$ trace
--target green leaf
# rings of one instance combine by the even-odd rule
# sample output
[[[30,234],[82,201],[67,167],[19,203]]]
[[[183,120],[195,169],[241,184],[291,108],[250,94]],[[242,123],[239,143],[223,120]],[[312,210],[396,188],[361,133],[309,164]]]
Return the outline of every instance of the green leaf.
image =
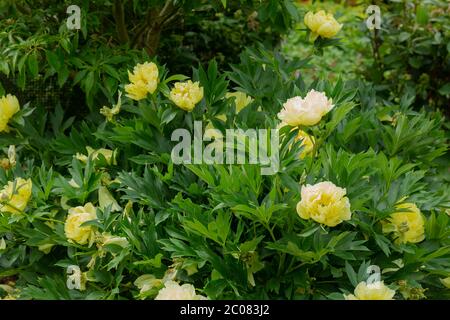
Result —
[[[348,277],[352,285],[355,287],[358,285],[358,282],[356,273],[351,265],[350,265],[347,260],[345,263],[345,269]]]
[[[439,89],[439,93],[442,95],[449,96],[450,94],[450,83],[447,83],[444,85]]]
[[[53,69],[57,72],[59,72],[59,70],[61,67],[61,65],[60,60],[57,54],[52,51],[48,50],[46,52],[46,57],[48,62]]]
[[[390,256],[390,251],[389,247],[390,241],[385,237],[381,235],[375,233],[375,240],[377,244],[382,250],[384,254],[388,257]]]
[[[63,66],[63,67],[59,69],[58,76],[58,84],[61,88],[67,80],[69,75],[69,71],[67,67],[65,66]]]
[[[95,75],[93,71],[89,71],[87,75],[85,80],[84,81],[84,86],[86,93],[87,96],[89,96],[89,95],[92,90],[94,85]]]
[[[38,66],[38,60],[36,52],[32,52],[27,59],[29,71],[34,79],[38,74],[39,71]]]
[[[111,66],[106,64],[102,66],[104,67],[103,68],[106,72],[108,74],[113,77],[119,81],[121,80],[119,73]]]

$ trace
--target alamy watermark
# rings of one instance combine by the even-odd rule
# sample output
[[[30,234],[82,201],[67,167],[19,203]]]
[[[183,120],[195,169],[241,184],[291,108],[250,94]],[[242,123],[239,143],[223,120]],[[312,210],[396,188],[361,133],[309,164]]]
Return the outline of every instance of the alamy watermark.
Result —
[[[67,18],[66,25],[69,30],[77,30],[81,29],[81,10],[79,6],[75,5],[71,5],[67,8],[66,13],[71,15]]]
[[[381,282],[381,270],[379,266],[375,265],[371,265],[367,267],[366,272],[369,276],[366,283],[369,284],[379,287]]]
[[[173,147],[171,154],[173,164],[257,164],[261,165],[261,175],[272,175],[278,172],[279,168],[279,134],[278,129],[249,129],[245,130],[239,129],[226,129],[225,137],[219,129],[206,129],[203,135],[202,121],[194,121],[194,138],[187,129],[177,129],[172,132],[171,141],[176,141],[180,142]],[[203,142],[209,142],[204,148]]]
[[[73,290],[71,289],[81,290],[82,288],[81,276],[81,272],[80,268],[76,265],[69,265],[67,269],[67,273],[68,275],[66,283],[68,289]]]
[[[369,16],[366,21],[366,25],[369,30],[372,30],[377,29],[377,30],[381,29],[381,21],[382,23],[381,16],[381,11],[379,6],[375,5],[370,5],[366,10],[366,14],[370,15]]]

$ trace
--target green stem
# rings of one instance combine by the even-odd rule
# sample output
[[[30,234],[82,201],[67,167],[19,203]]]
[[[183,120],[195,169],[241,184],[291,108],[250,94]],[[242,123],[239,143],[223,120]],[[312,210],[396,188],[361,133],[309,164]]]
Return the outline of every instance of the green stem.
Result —
[[[264,226],[268,231],[271,237],[274,242],[276,241],[276,239],[274,235],[272,230],[270,228],[268,224],[264,223],[263,224]]]

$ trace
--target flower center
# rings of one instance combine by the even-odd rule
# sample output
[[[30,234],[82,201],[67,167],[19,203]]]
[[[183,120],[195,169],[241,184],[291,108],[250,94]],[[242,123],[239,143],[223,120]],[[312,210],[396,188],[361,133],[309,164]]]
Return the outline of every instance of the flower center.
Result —
[[[402,233],[406,233],[409,229],[408,223],[407,221],[403,221],[403,223],[402,221],[398,227],[399,232]]]

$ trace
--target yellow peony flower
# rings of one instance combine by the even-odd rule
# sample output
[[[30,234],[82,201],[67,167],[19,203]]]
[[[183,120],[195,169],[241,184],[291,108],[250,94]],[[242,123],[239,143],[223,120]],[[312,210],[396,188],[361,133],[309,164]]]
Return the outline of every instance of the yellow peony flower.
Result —
[[[197,103],[201,101],[203,97],[203,88],[199,86],[199,82],[195,82],[193,83],[190,79],[186,82],[179,82],[175,83],[174,88],[170,92],[170,98],[177,106],[186,111],[192,111]]]
[[[416,243],[421,241],[425,239],[424,232],[424,228],[425,220],[422,215],[420,210],[415,204],[411,203],[403,203],[396,206],[396,209],[406,209],[409,211],[396,212],[391,215],[387,222],[383,222],[382,229],[384,233],[394,232],[395,242],[398,243],[408,243],[406,242]]]
[[[51,250],[54,245],[55,247],[55,244],[47,243],[48,244],[43,244],[38,246],[38,250],[46,254],[50,253]]]
[[[104,106],[100,109],[100,114],[101,114],[106,117],[107,121],[111,122],[113,119],[113,117],[119,113],[121,108],[121,99],[122,93],[123,92],[119,91],[118,96],[118,102],[111,108]]]
[[[103,186],[100,186],[98,190],[99,207],[103,210],[108,206],[110,206],[110,208],[111,212],[118,211],[122,210],[121,209],[121,208],[115,199],[111,194],[107,188]]]
[[[125,248],[129,246],[129,242],[128,242],[127,238],[124,237],[114,236],[109,233],[106,233],[106,232],[101,235],[100,240],[102,246],[111,244],[119,246],[123,248]]]
[[[190,284],[184,284],[180,286],[177,282],[169,280],[165,282],[165,287],[161,289],[155,299],[156,300],[207,300],[207,298],[203,296],[196,294],[194,286]]]
[[[20,106],[17,97],[9,94],[0,98],[0,132],[7,131],[5,132],[9,131],[8,127],[7,125],[12,116],[20,110]]]
[[[383,281],[379,281],[372,283],[367,284],[363,281],[358,284],[354,291],[354,294],[344,295],[346,300],[393,300],[394,294],[395,296],[395,291],[386,286]]]
[[[439,280],[441,281],[441,282],[445,287],[450,289],[450,277],[445,278]]]
[[[148,89],[146,85],[142,82],[138,82],[140,83],[132,83],[125,85],[125,91],[127,92],[127,96],[134,100],[140,100],[145,99],[148,93]]]
[[[144,62],[146,63],[136,65],[133,70],[133,74],[128,71],[129,81],[132,83],[125,85],[125,91],[127,92],[127,96],[134,100],[140,100],[145,98],[148,93],[153,94],[157,88],[159,74],[157,66],[155,63]]]
[[[231,93],[231,92],[226,93],[225,97],[228,98],[235,97],[236,113],[238,113],[249,104],[251,103],[253,99],[249,96],[242,92],[237,91],[239,92],[235,92]]]
[[[31,196],[32,188],[32,182],[30,178],[26,180],[21,178],[17,178],[14,182],[10,182],[4,187],[0,193],[0,212],[21,213],[25,209],[29,200]]]
[[[82,206],[75,207],[69,209],[69,213],[66,219],[64,229],[66,237],[70,240],[79,244],[83,245],[87,243],[91,246],[94,242],[95,238],[95,234],[96,228],[90,225],[88,226],[80,226],[84,223],[91,220],[95,220],[97,217],[96,212],[96,208],[90,202]]]
[[[114,164],[116,164],[115,158],[116,154],[116,152],[108,149],[102,148],[96,150],[88,146],[86,149],[88,153],[88,155],[87,156],[79,153],[76,154],[76,158],[81,161],[86,163],[88,159],[88,157],[92,155],[92,160],[98,160],[100,153],[104,157],[106,161],[109,165]]]
[[[282,122],[294,127],[299,125],[310,126],[317,124],[325,114],[327,114],[334,106],[331,99],[328,99],[324,93],[311,90],[304,99],[299,96],[289,99],[284,103],[283,108],[278,114],[278,117]]]
[[[338,23],[335,19],[333,15],[322,10],[314,14],[313,12],[308,12],[304,17],[304,22],[307,27],[312,31],[312,37],[314,40],[318,36],[325,38],[331,38],[335,36],[341,29],[343,25]]]
[[[349,199],[345,195],[347,190],[336,186],[330,182],[321,182],[314,185],[307,185],[302,187],[301,192],[301,200],[297,205],[297,211],[300,217],[304,219],[312,219],[317,222],[331,227],[335,226],[345,220],[351,220],[351,215]]]
[[[140,294],[143,294],[147,292],[156,287],[160,287],[163,283],[162,279],[158,279],[153,275],[148,274],[144,274],[136,279],[134,283],[134,285],[140,289]]]
[[[303,147],[303,149],[300,154],[300,159],[303,159],[313,151],[314,146],[313,137],[307,134],[305,131],[299,130],[296,138],[295,141],[302,139],[301,147],[302,145]]]

